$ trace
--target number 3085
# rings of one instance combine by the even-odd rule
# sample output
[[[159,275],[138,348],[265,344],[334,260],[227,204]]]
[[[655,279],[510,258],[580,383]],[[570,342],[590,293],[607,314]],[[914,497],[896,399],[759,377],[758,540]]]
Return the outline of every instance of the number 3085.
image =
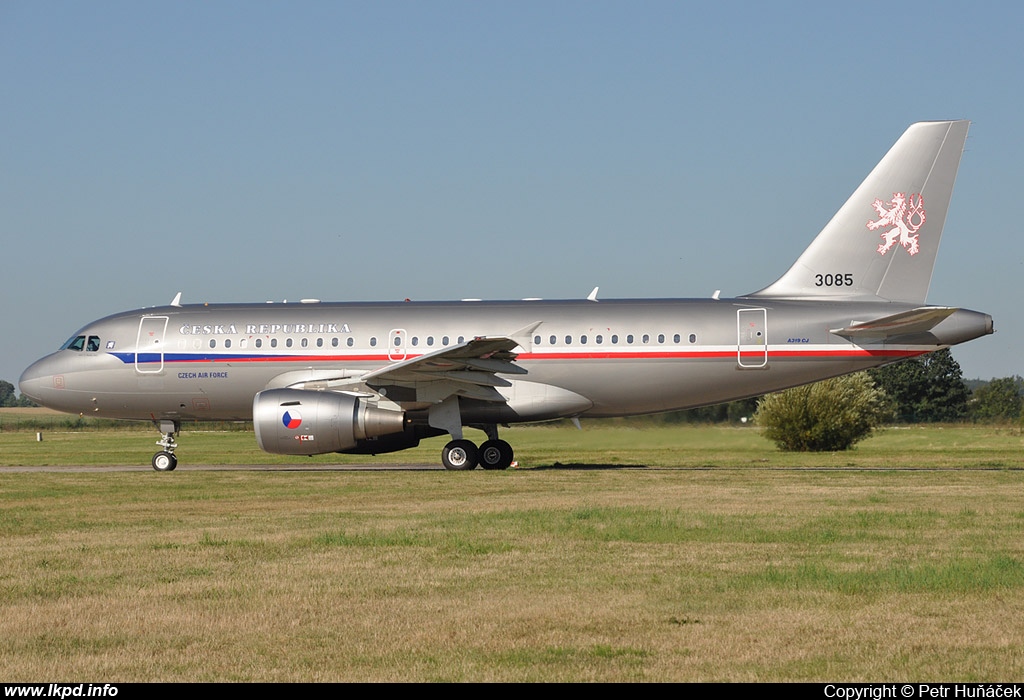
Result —
[[[819,287],[832,287],[853,286],[854,282],[854,277],[852,273],[840,273],[830,274],[815,274],[815,285]]]

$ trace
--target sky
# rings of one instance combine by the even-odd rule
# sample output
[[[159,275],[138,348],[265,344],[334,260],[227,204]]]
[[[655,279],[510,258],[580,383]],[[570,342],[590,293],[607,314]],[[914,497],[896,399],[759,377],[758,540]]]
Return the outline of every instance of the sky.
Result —
[[[124,310],[166,304],[181,290],[183,302],[445,299],[585,298],[596,285],[604,298],[736,296],[761,289],[781,276],[904,130],[916,120],[972,119],[928,301],[991,313],[997,333],[952,349],[966,379],[1024,375],[1019,283],[1024,276],[1024,250],[1017,215],[1024,158],[1021,119],[1024,97],[1024,4],[1013,2],[660,2],[555,1],[149,2],[4,0],[0,5],[0,218],[0,379],[16,383],[21,371],[93,319]]]

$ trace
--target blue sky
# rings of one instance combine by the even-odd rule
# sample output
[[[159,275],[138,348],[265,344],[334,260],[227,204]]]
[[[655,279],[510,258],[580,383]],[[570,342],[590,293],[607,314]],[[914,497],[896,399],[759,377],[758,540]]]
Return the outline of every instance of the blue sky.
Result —
[[[0,307],[0,379],[16,382],[21,370],[89,321],[121,310],[168,303],[179,289],[185,302],[325,299],[583,298],[599,284],[602,298],[735,296],[762,288],[783,273],[910,122],[963,117],[973,121],[928,301],[992,313],[998,333],[953,349],[968,379],[1024,374],[1017,348],[1024,339],[1018,301],[1024,254],[1016,209],[1021,195],[1024,5],[1008,2],[771,3],[607,2],[35,2],[7,0],[0,5],[0,231],[5,289]]]

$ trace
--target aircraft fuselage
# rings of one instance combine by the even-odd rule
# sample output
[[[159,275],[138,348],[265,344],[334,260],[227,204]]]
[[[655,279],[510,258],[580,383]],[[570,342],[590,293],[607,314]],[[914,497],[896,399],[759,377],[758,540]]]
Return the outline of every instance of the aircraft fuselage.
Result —
[[[265,389],[300,384],[310,389],[357,385],[360,374],[476,338],[508,336],[518,329],[528,329],[515,352],[517,365],[527,372],[508,387],[495,387],[508,403],[480,401],[463,409],[464,421],[508,422],[542,420],[568,416],[621,416],[683,409],[749,397],[922,354],[992,332],[990,316],[960,309],[925,334],[858,344],[831,333],[833,329],[915,308],[891,303],[821,302],[744,299],[700,300],[660,300],[246,304],[168,306],[115,314],[88,325],[75,334],[98,349],[62,350],[33,364],[21,379],[22,392],[46,405],[65,411],[112,418],[139,419],[251,420],[254,394]],[[399,382],[383,395],[413,411],[420,407],[413,382]]]

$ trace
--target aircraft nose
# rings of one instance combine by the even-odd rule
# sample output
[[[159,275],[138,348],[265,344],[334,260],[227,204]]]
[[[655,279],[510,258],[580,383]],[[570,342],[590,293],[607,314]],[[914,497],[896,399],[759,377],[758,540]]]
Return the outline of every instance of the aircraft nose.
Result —
[[[57,380],[52,368],[53,363],[50,357],[44,357],[31,365],[24,371],[19,379],[19,387],[21,394],[27,397],[37,404],[45,406],[49,404],[47,399],[58,387],[54,384]]]

